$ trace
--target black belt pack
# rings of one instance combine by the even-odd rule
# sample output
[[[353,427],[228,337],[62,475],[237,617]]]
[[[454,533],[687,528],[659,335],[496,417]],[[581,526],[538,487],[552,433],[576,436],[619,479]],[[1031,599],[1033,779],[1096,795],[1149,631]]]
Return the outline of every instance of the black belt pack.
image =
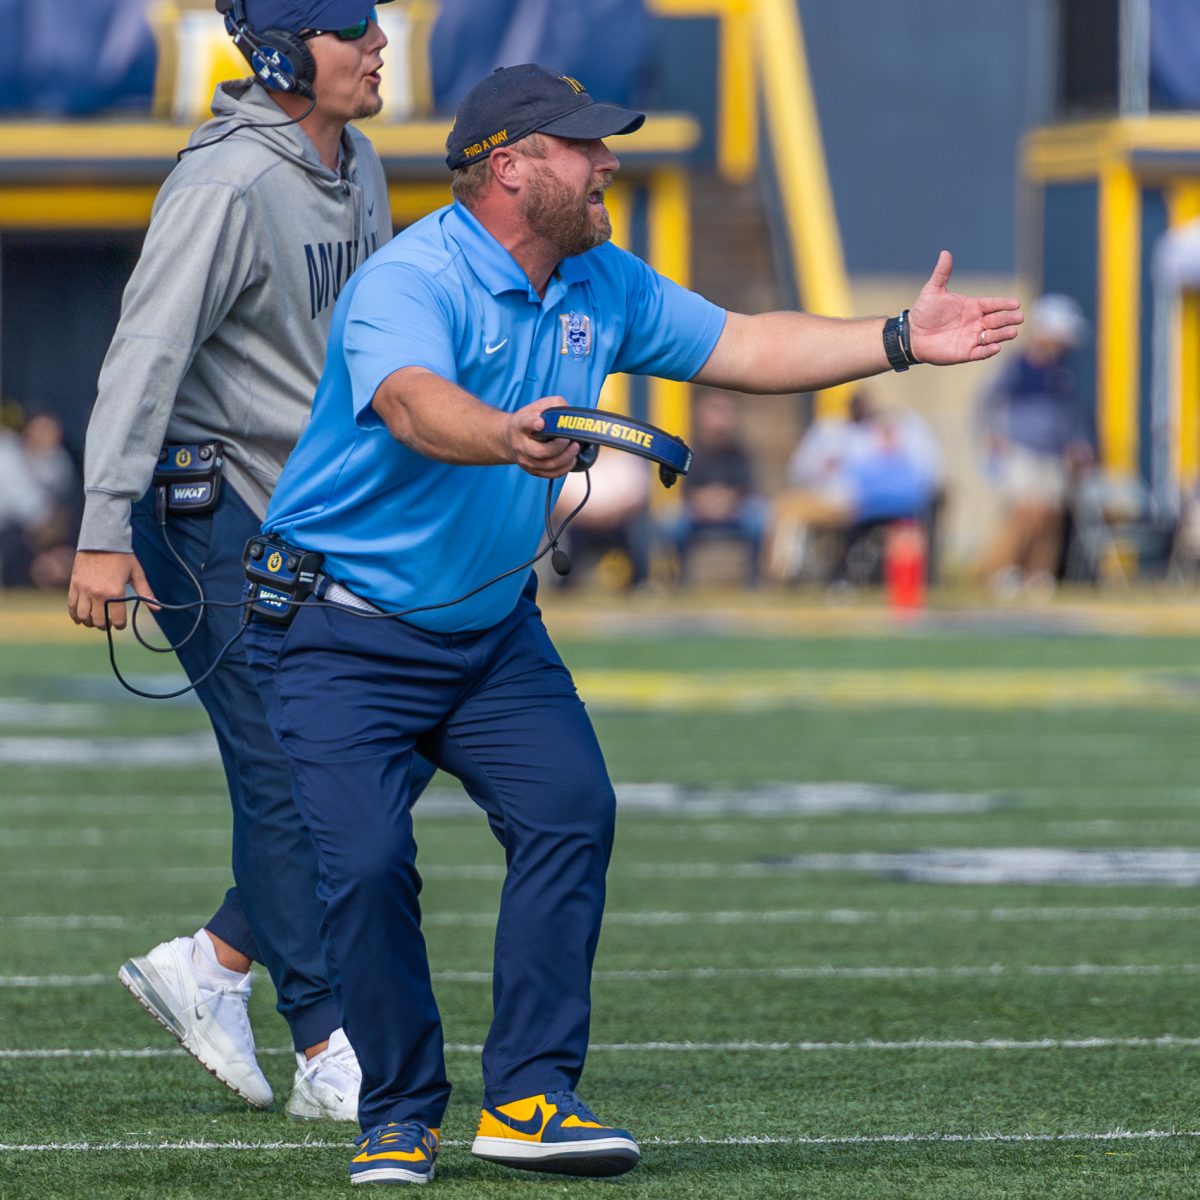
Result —
[[[167,514],[196,515],[212,512],[219,500],[224,463],[222,443],[214,441],[200,444],[168,444],[160,451],[159,460],[154,472],[152,483],[155,489],[162,489]]]
[[[288,623],[293,618],[299,604],[316,590],[324,558],[322,554],[290,547],[275,535],[256,535],[247,542],[243,557],[243,563],[247,579],[245,598],[251,602],[249,611],[278,623]]]

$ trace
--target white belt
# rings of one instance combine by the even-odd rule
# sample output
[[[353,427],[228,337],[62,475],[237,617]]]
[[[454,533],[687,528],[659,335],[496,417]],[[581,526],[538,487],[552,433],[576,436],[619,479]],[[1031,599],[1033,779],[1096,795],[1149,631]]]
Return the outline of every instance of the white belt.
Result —
[[[359,611],[374,613],[379,613],[383,611],[337,582],[331,580],[323,595],[323,599],[343,607]]]

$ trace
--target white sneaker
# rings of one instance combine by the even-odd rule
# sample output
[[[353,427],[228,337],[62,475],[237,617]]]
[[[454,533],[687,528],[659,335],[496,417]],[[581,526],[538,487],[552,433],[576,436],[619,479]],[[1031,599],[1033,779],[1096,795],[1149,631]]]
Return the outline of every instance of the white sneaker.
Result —
[[[1023,578],[1022,573],[1017,567],[1005,567],[992,574],[988,581],[988,587],[993,596],[999,600],[1014,600],[1020,595],[1023,585]]]
[[[215,1077],[255,1108],[267,1108],[273,1100],[273,1092],[257,1063],[247,1008],[251,985],[249,973],[237,982],[216,983],[197,972],[193,962],[194,937],[181,937],[154,947],[146,956],[132,958],[118,970],[118,979],[148,1012]]]
[[[327,1119],[356,1122],[361,1079],[361,1070],[354,1052],[342,1029],[338,1028],[331,1033],[328,1048],[307,1061],[302,1054],[296,1054],[297,1068],[293,1089],[286,1110],[290,1117],[298,1119]]]

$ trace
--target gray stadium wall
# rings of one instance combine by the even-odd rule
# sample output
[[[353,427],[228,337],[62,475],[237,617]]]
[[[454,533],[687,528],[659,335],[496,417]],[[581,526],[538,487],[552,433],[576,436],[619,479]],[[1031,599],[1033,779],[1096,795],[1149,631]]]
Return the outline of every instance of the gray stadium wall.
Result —
[[[885,4],[877,0],[799,0],[813,81],[848,269],[851,274],[926,273],[938,248],[954,247],[960,272],[1001,274],[1014,273],[1017,260],[1015,220],[1020,136],[1042,118],[1047,46],[1040,32],[1045,13],[1043,0],[1009,0],[992,8],[956,0],[922,0],[918,3]]]

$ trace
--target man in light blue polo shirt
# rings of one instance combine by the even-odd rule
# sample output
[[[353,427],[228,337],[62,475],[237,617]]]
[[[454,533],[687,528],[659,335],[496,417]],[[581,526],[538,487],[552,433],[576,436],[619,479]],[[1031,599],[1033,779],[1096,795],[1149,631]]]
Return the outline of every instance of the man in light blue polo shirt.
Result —
[[[607,375],[620,370],[687,380],[704,364],[720,336],[726,313],[701,297],[659,276],[642,261],[608,243],[559,263],[539,291],[512,256],[464,204],[456,203],[421,220],[371,258],[346,286],[333,319],[326,370],[319,386],[310,427],[285,468],[264,528],[299,546],[324,553],[327,573],[378,607],[393,611],[453,598],[534,555],[544,524],[547,485],[528,471],[493,469],[431,459],[435,446],[421,446],[411,433],[392,437],[391,419],[375,402],[380,389],[396,371],[409,370],[436,394],[440,385],[487,399],[494,422],[523,410],[526,423],[551,403],[595,407]],[[422,628],[447,632],[489,628],[510,612],[527,581],[522,572],[450,608],[414,613],[409,620]],[[561,459],[565,451],[538,445],[542,458]]]
[[[592,963],[599,935],[615,811],[613,791],[588,717],[539,617],[532,572],[517,567],[532,558],[563,476],[576,464],[577,444],[539,438],[546,408],[594,404],[612,371],[651,374],[750,392],[800,392],[925,361],[944,364],[989,358],[1016,334],[1021,315],[1015,299],[969,299],[946,290],[952,263],[945,251],[913,307],[898,318],[839,321],[799,313],[727,314],[612,245],[603,194],[620,164],[602,139],[638,129],[643,115],[594,101],[577,80],[528,64],[494,72],[463,98],[447,145],[455,202],[408,229],[360,268],[339,297],[313,419],[281,477],[263,528],[293,549],[320,553],[334,586],[284,624],[252,619],[246,639],[274,730],[291,762],[320,862],[327,951],[340,976],[345,1027],[362,1066],[361,1137],[349,1171],[353,1182],[423,1183],[431,1178],[448,1094],[441,1030],[421,930],[408,784],[417,752],[461,779],[504,847],[507,867],[497,926],[491,1028],[483,1053],[485,1096],[473,1153],[508,1166],[581,1175],[614,1175],[636,1166],[640,1151],[629,1132],[602,1124],[575,1094],[587,1050]]]

